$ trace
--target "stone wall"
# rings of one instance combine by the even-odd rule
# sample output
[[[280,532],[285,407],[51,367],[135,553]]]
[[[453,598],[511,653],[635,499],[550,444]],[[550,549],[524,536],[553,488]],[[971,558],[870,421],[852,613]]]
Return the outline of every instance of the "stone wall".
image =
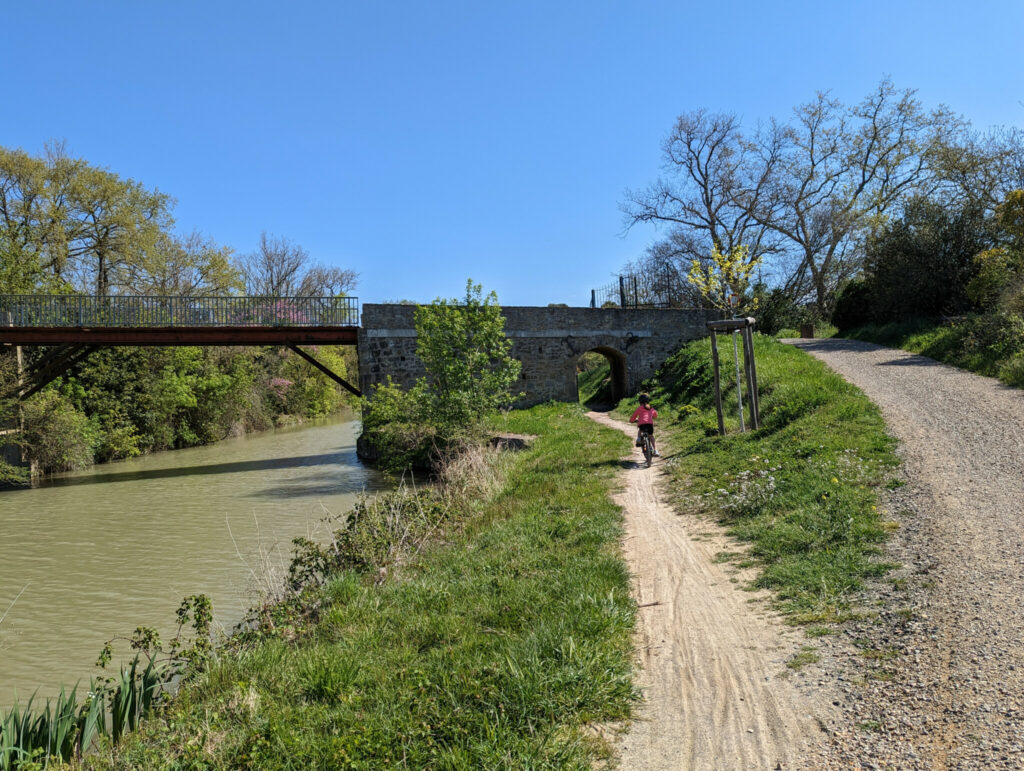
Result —
[[[522,362],[521,378],[515,389],[525,394],[518,405],[526,406],[547,401],[577,401],[576,360],[585,351],[598,350],[625,369],[624,379],[628,393],[635,392],[643,380],[653,375],[660,363],[687,341],[707,335],[705,322],[718,318],[717,312],[700,310],[635,310],[513,306],[501,308],[506,320],[506,332],[513,343],[511,355]],[[394,382],[407,386],[424,374],[423,365],[415,354],[416,340],[414,317],[415,306],[367,304],[362,307],[362,322],[358,344],[361,390],[367,394],[390,376]]]

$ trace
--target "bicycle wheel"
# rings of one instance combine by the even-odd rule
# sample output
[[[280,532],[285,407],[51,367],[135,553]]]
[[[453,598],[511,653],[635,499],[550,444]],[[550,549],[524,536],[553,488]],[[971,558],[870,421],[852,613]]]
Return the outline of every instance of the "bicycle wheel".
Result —
[[[646,434],[644,434],[643,441],[643,454],[648,467],[651,466],[653,454],[650,437]]]

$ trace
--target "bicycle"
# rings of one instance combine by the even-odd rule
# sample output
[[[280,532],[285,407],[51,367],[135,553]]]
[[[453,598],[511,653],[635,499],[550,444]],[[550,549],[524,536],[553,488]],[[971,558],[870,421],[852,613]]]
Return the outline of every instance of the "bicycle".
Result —
[[[647,467],[651,466],[654,453],[651,435],[645,432],[641,432],[641,446],[643,455],[646,461]]]

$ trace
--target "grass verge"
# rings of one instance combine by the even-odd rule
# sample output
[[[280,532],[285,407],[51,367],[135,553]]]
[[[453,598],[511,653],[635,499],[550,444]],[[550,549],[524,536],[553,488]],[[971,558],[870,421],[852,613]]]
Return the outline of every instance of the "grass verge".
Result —
[[[659,411],[658,431],[668,442],[661,448],[674,483],[676,510],[709,512],[726,526],[730,534],[750,545],[742,554],[724,553],[722,558],[759,566],[756,585],[774,590],[779,608],[796,623],[833,622],[849,617],[864,579],[883,574],[891,567],[880,560],[880,547],[893,523],[884,522],[877,510],[877,493],[898,461],[878,409],[860,392],[803,351],[760,335],[755,337],[762,425],[758,432],[737,433],[735,377],[730,359],[723,366],[723,397],[726,401],[728,435],[719,437],[714,403],[710,341],[694,341],[668,360],[648,385]],[[617,410],[624,418],[634,405],[623,401]]]
[[[1024,388],[1024,322],[1018,317],[1000,314],[966,316],[947,322],[929,319],[913,319],[907,321],[867,325],[841,333],[842,337],[867,341],[920,354],[936,360],[986,376],[997,378],[1008,385]]]
[[[615,402],[612,397],[611,376],[611,367],[603,355],[595,353],[584,354],[583,362],[586,366],[578,371],[577,379],[579,399],[582,404],[610,406]]]
[[[831,324],[823,322],[819,322],[814,325],[814,336],[817,338],[827,338],[835,336],[838,331],[837,327]],[[796,327],[787,327],[779,330],[772,336],[777,339],[796,338],[800,338],[800,330]]]
[[[585,768],[605,751],[586,729],[587,723],[626,719],[635,694],[631,681],[631,632],[635,616],[626,567],[620,557],[621,513],[608,498],[627,440],[615,431],[595,428],[577,405],[552,405],[509,415],[500,429],[539,436],[531,450],[514,455],[500,489],[464,500],[423,549],[382,581],[378,571],[351,568],[329,572],[322,582],[300,595],[301,610],[280,614],[220,653],[151,721],[116,748],[86,758],[89,768],[149,768],[372,769],[396,767],[462,769],[495,768]]]

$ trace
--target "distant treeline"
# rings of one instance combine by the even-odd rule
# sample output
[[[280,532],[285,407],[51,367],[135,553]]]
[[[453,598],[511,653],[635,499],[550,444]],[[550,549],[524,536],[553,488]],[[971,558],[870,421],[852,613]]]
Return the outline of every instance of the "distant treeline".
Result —
[[[265,296],[341,296],[355,289],[356,273],[315,262],[303,248],[287,239],[263,233],[255,252],[240,255],[200,233],[180,233],[174,229],[172,197],[68,154],[62,145],[50,144],[40,156],[0,147],[0,294],[172,295],[191,297],[242,294]],[[266,428],[286,419],[325,415],[339,408],[347,397],[306,363],[284,349],[239,348],[113,348],[98,350],[23,405],[24,430],[19,440],[43,471],[61,470],[163,449],[207,443],[235,433]],[[349,349],[320,349],[316,356],[342,376],[356,365]],[[9,352],[0,359],[0,394],[8,394],[16,381],[16,360]],[[20,420],[18,405],[7,397],[0,402],[6,427]],[[26,365],[45,354],[45,349],[25,348]],[[18,476],[17,470],[3,466],[0,477]]]

